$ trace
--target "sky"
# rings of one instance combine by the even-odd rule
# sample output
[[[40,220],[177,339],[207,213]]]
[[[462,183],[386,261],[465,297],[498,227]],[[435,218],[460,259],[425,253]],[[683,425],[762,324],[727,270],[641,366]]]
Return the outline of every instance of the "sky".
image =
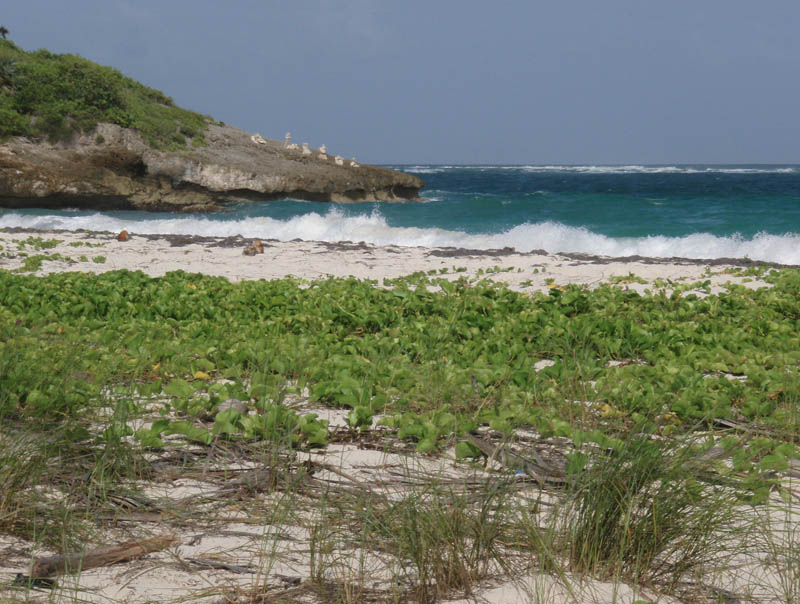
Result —
[[[0,9],[0,23],[10,30],[9,38],[26,50],[45,48],[58,53],[73,53],[112,67],[171,96],[178,104],[263,136],[280,139],[290,130],[294,143],[326,144],[329,152],[375,164],[668,164],[691,163],[800,163],[800,3],[796,0],[672,0],[665,2],[634,0],[424,0],[8,0]]]

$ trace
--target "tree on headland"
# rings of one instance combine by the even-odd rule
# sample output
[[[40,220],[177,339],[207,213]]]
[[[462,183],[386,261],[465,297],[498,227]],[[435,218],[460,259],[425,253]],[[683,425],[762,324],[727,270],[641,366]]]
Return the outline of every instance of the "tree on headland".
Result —
[[[3,39],[6,39],[6,37],[9,32],[9,30],[4,26],[0,26],[0,37],[1,35]]]

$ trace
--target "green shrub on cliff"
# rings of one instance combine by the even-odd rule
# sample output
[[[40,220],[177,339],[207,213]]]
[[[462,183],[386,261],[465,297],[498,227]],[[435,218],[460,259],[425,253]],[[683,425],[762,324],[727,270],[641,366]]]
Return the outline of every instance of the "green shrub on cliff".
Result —
[[[175,106],[172,100],[159,91],[145,86],[113,69],[72,54],[55,54],[43,49],[31,52],[24,51],[8,40],[0,40],[0,140],[16,135],[67,141],[74,132],[90,132],[100,121],[137,129],[153,148],[183,148],[196,136],[200,142],[210,118]]]

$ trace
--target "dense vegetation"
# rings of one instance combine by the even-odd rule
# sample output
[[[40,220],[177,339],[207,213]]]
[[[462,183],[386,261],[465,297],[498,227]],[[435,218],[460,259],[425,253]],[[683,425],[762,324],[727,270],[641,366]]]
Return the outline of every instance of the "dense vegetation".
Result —
[[[160,447],[162,434],[179,431],[202,443],[221,437],[248,438],[273,437],[278,429],[291,433],[295,444],[323,445],[328,437],[324,424],[313,417],[298,418],[282,406],[287,393],[309,390],[312,401],[349,408],[353,429],[369,427],[377,413],[404,438],[414,439],[422,452],[436,448],[444,437],[487,425],[506,434],[519,427],[573,440],[578,467],[585,461],[579,452],[586,442],[613,448],[632,434],[680,435],[721,426],[725,422],[756,423],[785,436],[749,438],[734,452],[735,470],[750,473],[784,468],[795,452],[800,394],[800,272],[788,271],[767,275],[775,286],[752,291],[736,285],[725,295],[705,297],[662,291],[643,296],[612,285],[590,290],[573,286],[530,296],[486,282],[450,281],[423,275],[392,281],[389,289],[354,280],[331,280],[305,285],[290,279],[233,284],[222,278],[177,272],[160,279],[125,271],[96,275],[69,273],[38,277],[0,272],[0,414],[57,423],[68,417],[83,417],[108,387],[126,394],[168,396],[164,420],[137,435],[144,446]],[[232,411],[220,414],[212,427],[192,423],[229,396],[253,401],[266,413],[245,418]],[[543,358],[556,363],[537,372],[534,365]]]
[[[783,601],[795,601],[800,573],[796,532],[775,532],[771,512],[782,522],[796,512],[796,490],[786,475],[796,464],[800,416],[800,270],[747,269],[771,285],[754,291],[732,283],[722,295],[709,294],[705,283],[657,283],[644,296],[614,284],[592,290],[571,286],[529,295],[486,281],[418,274],[380,284],[349,279],[230,282],[223,278],[177,272],[155,279],[138,272],[22,274],[56,258],[46,252],[58,242],[33,236],[16,246],[37,252],[37,262],[0,275],[0,531],[63,550],[83,548],[97,518],[117,517],[119,501],[141,500],[140,488],[157,477],[194,476],[223,457],[251,462],[286,480],[270,483],[286,500],[276,508],[251,494],[256,521],[271,527],[283,513],[309,530],[310,590],[342,580],[337,560],[355,559],[353,547],[369,547],[396,560],[412,601],[431,602],[485,580],[498,565],[510,577],[537,569],[565,579],[564,571],[652,586],[670,593],[695,593],[739,556],[753,556],[779,579]],[[557,501],[545,517],[536,501],[514,495],[524,485],[504,471],[497,480],[457,484],[409,473],[407,489],[399,499],[383,497],[367,488],[309,491],[306,470],[322,467],[291,461],[290,448],[326,447],[330,439],[408,447],[439,456],[453,443],[458,457],[469,459],[483,453],[467,433],[488,426],[508,443],[532,438],[552,451],[565,480],[538,487]],[[174,524],[219,526],[220,516],[192,495],[168,510]],[[346,410],[349,428],[337,431],[305,407],[304,402]],[[363,589],[375,577],[357,575],[347,589]],[[253,413],[244,413],[224,400],[243,400]],[[348,554],[336,559],[337,546]]]
[[[203,134],[209,121],[207,117],[175,106],[172,100],[159,91],[145,86],[113,69],[72,54],[55,54],[43,49],[31,52],[24,51],[8,40],[0,40],[0,139],[12,136],[24,136],[54,140],[69,140],[74,132],[91,132],[98,123],[104,122],[135,129],[154,147],[176,149],[185,147],[189,141],[196,145],[203,145]]]

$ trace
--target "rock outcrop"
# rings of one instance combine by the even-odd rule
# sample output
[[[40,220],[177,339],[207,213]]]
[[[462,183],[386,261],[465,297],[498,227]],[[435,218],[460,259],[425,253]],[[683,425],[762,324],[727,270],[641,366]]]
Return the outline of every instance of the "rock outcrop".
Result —
[[[408,200],[417,198],[424,183],[417,176],[373,166],[325,161],[296,149],[288,149],[283,142],[267,139],[254,142],[254,135],[231,126],[209,125],[205,137],[206,145],[173,152],[154,150],[135,131],[110,124],[101,124],[89,135],[75,136],[70,144],[52,144],[19,138],[0,145],[0,206],[19,208],[47,207],[56,208],[134,209],[160,211],[211,211],[222,208],[225,202],[270,200],[290,197],[305,200],[346,202]]]

